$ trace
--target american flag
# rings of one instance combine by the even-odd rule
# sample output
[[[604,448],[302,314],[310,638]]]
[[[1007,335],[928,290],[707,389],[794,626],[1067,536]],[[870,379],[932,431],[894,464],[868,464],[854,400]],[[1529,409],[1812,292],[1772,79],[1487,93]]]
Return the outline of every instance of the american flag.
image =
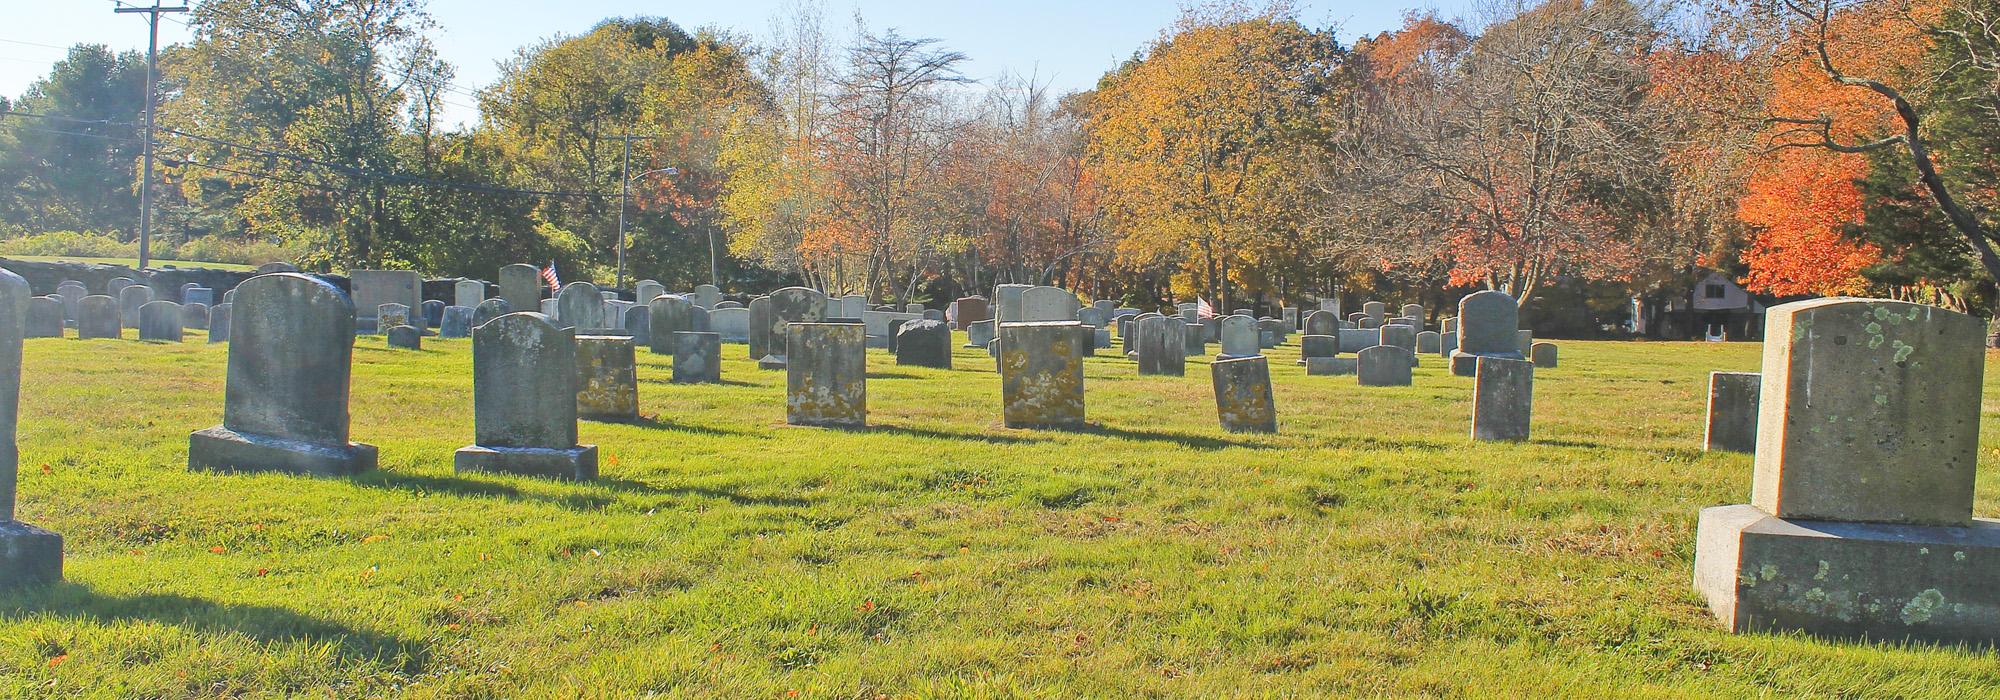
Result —
[[[553,261],[541,271],[541,275],[548,285],[552,295],[559,293],[561,288],[561,284],[557,274],[555,265]]]
[[[1215,318],[1214,310],[1210,303],[1201,297],[1197,297],[1197,319]]]

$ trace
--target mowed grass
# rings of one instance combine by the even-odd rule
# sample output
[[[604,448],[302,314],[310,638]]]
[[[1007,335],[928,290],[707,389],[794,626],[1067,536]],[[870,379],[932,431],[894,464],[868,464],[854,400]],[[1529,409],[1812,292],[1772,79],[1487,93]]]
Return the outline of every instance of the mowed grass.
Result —
[[[1700,451],[1707,372],[1757,369],[1759,347],[1746,344],[1562,342],[1563,367],[1537,372],[1533,443],[1476,445],[1467,440],[1470,383],[1428,355],[1412,388],[1361,388],[1352,377],[1306,377],[1292,345],[1271,351],[1282,433],[1242,437],[1217,429],[1205,360],[1191,359],[1186,378],[1138,377],[1133,363],[1106,355],[1087,361],[1089,431],[1026,431],[1001,428],[998,378],[983,351],[959,350],[953,371],[898,367],[884,351],[869,351],[869,429],[848,431],[785,426],[782,373],[756,370],[742,345],[726,345],[725,385],[669,385],[669,358],[640,352],[642,423],[583,423],[583,441],[600,446],[602,480],[583,484],[452,473],[451,453],[473,437],[469,341],[427,339],[424,352],[388,351],[378,335],[356,341],[352,435],[381,449],[380,470],[351,480],[188,473],[187,433],[220,422],[226,350],[193,332],[185,345],[55,339],[27,341],[21,416],[21,518],[67,537],[67,583],[43,590],[0,594],[0,696],[695,697],[738,698],[1523,696],[1534,697],[1964,697],[2000,695],[2000,663],[1992,652],[1723,633],[1690,587],[1696,510],[1749,498],[1751,457]],[[1977,512],[2000,516],[2000,425],[1988,400]]]

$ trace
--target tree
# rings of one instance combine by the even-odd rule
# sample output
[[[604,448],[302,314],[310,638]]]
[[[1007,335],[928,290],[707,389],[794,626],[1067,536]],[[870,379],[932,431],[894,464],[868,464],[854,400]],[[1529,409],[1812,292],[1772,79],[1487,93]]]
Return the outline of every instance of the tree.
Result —
[[[0,111],[24,113],[0,118],[0,162],[0,220],[38,231],[69,230],[134,233],[137,216],[134,163],[142,149],[134,126],[143,111],[144,57],[132,51],[117,56],[101,45],[76,45],[9,108]]]

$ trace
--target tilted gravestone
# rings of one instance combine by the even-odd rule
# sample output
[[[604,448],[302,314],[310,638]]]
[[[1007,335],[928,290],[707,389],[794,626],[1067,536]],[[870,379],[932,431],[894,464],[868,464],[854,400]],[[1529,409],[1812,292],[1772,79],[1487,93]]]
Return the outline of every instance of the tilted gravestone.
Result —
[[[795,425],[857,427],[866,424],[866,382],[865,329],[860,323],[792,323],[787,326],[787,423]]]
[[[693,305],[688,299],[679,295],[667,294],[656,297],[648,304],[649,322],[649,348],[655,354],[671,355],[677,352],[677,342],[672,334],[683,331],[695,331],[692,315]]]
[[[509,301],[503,298],[493,298],[483,301],[473,309],[470,325],[474,329],[494,319],[514,311]]]
[[[224,302],[211,308],[209,312],[208,343],[229,342],[234,304],[230,302]]]
[[[948,369],[952,367],[952,340],[950,328],[941,321],[922,320],[903,323],[897,332],[896,355],[897,364]]]
[[[1001,324],[998,339],[998,363],[1002,381],[1003,422],[1006,427],[1074,428],[1084,425],[1085,411],[1082,352],[1078,345],[1077,322],[1012,323]]]
[[[468,308],[474,308],[487,299],[487,286],[485,282],[478,280],[461,279],[453,284],[453,305]]]
[[[1220,359],[1211,363],[1212,382],[1219,421],[1223,430],[1234,433],[1247,432],[1273,433],[1277,431],[1274,401],[1267,359],[1263,355],[1243,358]]]
[[[1726,451],[1755,453],[1756,445],[1761,374],[1753,372],[1711,372],[1704,441],[1704,449],[1708,451]]]
[[[1529,438],[1532,410],[1533,364],[1527,361],[1492,357],[1481,357],[1476,360],[1471,436],[1475,440],[1521,441]]]
[[[178,343],[184,341],[183,313],[180,305],[174,302],[161,300],[147,303],[141,307],[139,318],[139,339],[143,341],[169,342]]]
[[[1470,377],[1475,375],[1477,358],[1483,356],[1511,359],[1526,359],[1519,346],[1517,334],[1519,309],[1514,299],[1503,292],[1488,290],[1469,295],[1460,300],[1457,317],[1459,321],[1457,344],[1451,354],[1451,370],[1454,375]]]
[[[1972,517],[1984,362],[1983,325],[1978,319],[1938,308],[1890,300],[1830,298],[1779,305],[1767,310],[1755,465],[1750,504],[1705,508],[1698,521],[1694,584],[1731,631],[1798,631],[1832,637],[1993,645],[2000,638],[2000,521]]]
[[[181,306],[183,328],[203,330],[207,330],[209,323],[210,309],[207,305],[200,303],[186,303]]]
[[[63,337],[64,331],[63,302],[57,297],[31,297],[27,302],[23,328],[23,336],[28,338]]]
[[[574,330],[558,327],[538,312],[509,313],[478,327],[473,338],[475,443],[454,452],[454,470],[459,473],[504,473],[581,480],[597,477],[597,447],[577,444],[578,403],[572,398],[577,392]]]
[[[578,414],[584,418],[603,421],[633,421],[639,416],[635,348],[630,338],[622,335],[576,335],[575,340],[575,371],[578,376],[576,398]]]
[[[1246,315],[1231,315],[1222,320],[1220,333],[1221,339],[1221,357],[1246,357],[1260,354],[1259,334],[1255,320]]]
[[[1559,360],[1559,348],[1556,344],[1548,342],[1533,342],[1530,348],[1529,358],[1537,368],[1557,368]]]
[[[510,310],[533,311],[539,309],[546,283],[537,267],[527,264],[517,263],[503,266],[498,272],[500,298],[506,301]]]
[[[1389,345],[1375,345],[1361,350],[1357,355],[1357,373],[1358,383],[1363,386],[1408,386],[1412,384],[1411,352],[1401,347]]]
[[[417,272],[409,270],[354,270],[349,273],[353,304],[361,315],[358,319],[359,326],[375,333],[382,333],[394,324],[384,324],[377,319],[376,314],[383,304],[401,304],[407,314],[412,310],[420,309],[422,304],[422,278]]]
[[[555,322],[562,327],[576,329],[580,334],[608,329],[603,318],[603,301],[598,289],[594,284],[587,282],[573,282],[564,286],[556,298],[557,315]]]
[[[122,320],[117,300],[107,295],[93,295],[84,297],[79,304],[79,314],[77,322],[79,339],[106,338],[122,338]]]
[[[1186,324],[1180,318],[1154,315],[1140,322],[1142,326],[1138,332],[1136,344],[1138,371],[1139,375],[1185,376],[1185,338]]]
[[[440,321],[438,334],[440,338],[465,338],[471,336],[473,325],[472,321],[475,309],[471,307],[454,305],[446,307]]]
[[[118,295],[118,306],[121,325],[135,328],[139,326],[140,318],[140,308],[154,300],[154,294],[150,287],[134,284],[121,289]]]
[[[295,273],[276,273],[249,278],[237,286],[227,366],[223,424],[190,435],[189,466],[194,471],[269,471],[328,476],[350,475],[375,468],[377,451],[373,446],[349,442],[349,395],[355,311],[347,296],[326,282]]]
[[[676,348],[673,358],[671,381],[677,383],[721,383],[720,373],[722,360],[720,335],[713,332],[676,331],[672,336]]]
[[[17,505],[19,460],[17,444],[23,341],[32,292],[28,281],[11,271],[0,270],[0,589],[41,585],[59,581],[62,576],[63,549],[61,535],[17,520]]]

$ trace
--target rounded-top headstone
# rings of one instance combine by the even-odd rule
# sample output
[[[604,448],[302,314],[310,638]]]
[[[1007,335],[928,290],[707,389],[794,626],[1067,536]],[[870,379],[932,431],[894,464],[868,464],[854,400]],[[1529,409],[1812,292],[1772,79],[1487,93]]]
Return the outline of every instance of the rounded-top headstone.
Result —
[[[472,328],[476,328],[500,316],[513,312],[510,303],[507,299],[497,297],[484,300],[477,306],[473,308],[470,324]]]
[[[1506,356],[1512,359],[1521,359],[1517,337],[1519,306],[1512,297],[1503,292],[1488,290],[1469,295],[1460,300],[1458,315],[1458,351],[1463,353]]]
[[[599,290],[594,284],[587,282],[573,282],[564,286],[556,301],[557,311],[557,321],[561,326],[574,328],[587,332],[606,328],[603,317],[603,301]]]
[[[473,335],[475,423],[476,443],[483,446],[564,449],[577,445],[577,378],[574,330],[559,327],[539,312],[516,312],[503,315],[478,327]]]

